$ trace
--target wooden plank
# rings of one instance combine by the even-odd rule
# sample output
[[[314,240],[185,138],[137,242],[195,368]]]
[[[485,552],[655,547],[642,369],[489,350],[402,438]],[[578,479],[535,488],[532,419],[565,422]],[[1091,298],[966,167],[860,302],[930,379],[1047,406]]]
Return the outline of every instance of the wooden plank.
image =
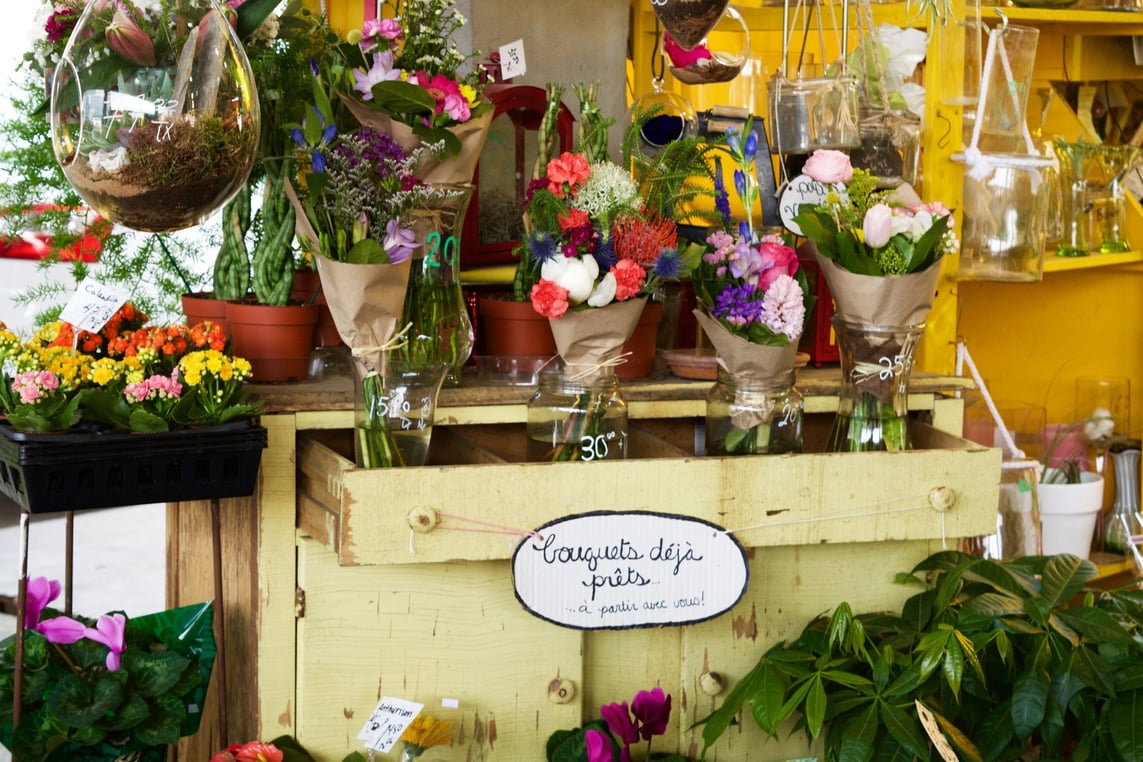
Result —
[[[524,613],[516,600],[506,562],[339,568],[336,556],[314,542],[303,540],[299,546],[298,577],[306,593],[306,613],[298,623],[297,669],[299,684],[297,739],[324,760],[336,760],[361,747],[355,737],[383,695],[421,702],[436,716],[455,722],[459,742],[443,755],[450,759],[543,759],[542,748],[553,728],[578,726],[583,715],[583,635],[577,631],[557,627]],[[556,679],[570,680],[579,690],[571,701],[561,704],[548,700],[549,685]],[[441,707],[446,697],[460,702],[457,711]]]
[[[385,470],[356,469],[348,458],[328,451],[320,454],[330,479],[341,482],[341,562],[346,565],[438,562],[458,559],[481,560],[508,558],[515,544],[496,534],[474,536],[445,526],[414,538],[415,553],[410,555],[407,516],[412,507],[430,508],[460,521],[468,517],[526,531],[563,516],[588,510],[647,510],[690,515],[730,529],[749,547],[973,536],[993,532],[998,495],[1000,451],[978,446],[923,425],[914,426],[916,450],[894,453],[810,453],[742,458],[676,458],[576,463],[506,463],[499,465],[457,465]],[[480,427],[492,446],[523,448],[522,437],[507,438],[502,427],[491,433]],[[955,503],[944,513],[931,505],[931,492],[948,488]],[[681,502],[678,482],[663,475],[686,472],[686,500]]]

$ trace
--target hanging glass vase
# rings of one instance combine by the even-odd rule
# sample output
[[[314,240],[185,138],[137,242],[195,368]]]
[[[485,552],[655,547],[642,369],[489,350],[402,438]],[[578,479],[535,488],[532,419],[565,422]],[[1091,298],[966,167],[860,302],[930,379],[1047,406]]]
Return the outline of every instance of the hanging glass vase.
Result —
[[[840,355],[842,374],[839,405],[829,439],[828,450],[833,452],[890,451],[908,450],[911,446],[908,424],[908,384],[916,345],[924,329],[924,323],[905,326],[877,326],[846,322],[835,317],[833,321]]]
[[[65,176],[85,202],[103,217],[129,228],[152,232],[174,231],[198,224],[226,203],[245,182],[255,161],[259,136],[259,107],[253,74],[244,49],[217,0],[182,0],[178,3],[127,3],[88,0],[52,78],[50,111],[54,151]]]
[[[776,454],[802,451],[803,397],[794,387],[794,370],[764,378],[743,374],[733,374],[719,367],[716,382],[707,393],[705,421],[705,454],[712,455]]]
[[[455,386],[460,385],[462,368],[471,355],[474,343],[474,332],[459,278],[460,237],[465,215],[474,190],[471,184],[433,183],[435,202],[414,212],[412,222],[416,241],[422,244],[413,256],[401,325],[410,325],[405,344],[397,354],[409,366],[433,367],[443,363],[448,367],[444,385]]]
[[[589,375],[577,375],[561,369],[541,372],[537,390],[527,404],[527,443],[525,457],[528,462],[590,461],[624,459],[627,452],[628,418],[627,405],[620,393],[618,377],[608,369],[593,372]]]

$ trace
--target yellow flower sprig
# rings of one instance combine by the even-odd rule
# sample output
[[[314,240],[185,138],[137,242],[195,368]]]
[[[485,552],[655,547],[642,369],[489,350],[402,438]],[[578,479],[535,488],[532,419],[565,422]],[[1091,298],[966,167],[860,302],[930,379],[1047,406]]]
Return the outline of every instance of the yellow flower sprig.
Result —
[[[401,739],[414,757],[419,756],[426,750],[433,747],[452,743],[453,738],[451,722],[435,718],[431,715],[420,715],[410,724],[402,734]]]

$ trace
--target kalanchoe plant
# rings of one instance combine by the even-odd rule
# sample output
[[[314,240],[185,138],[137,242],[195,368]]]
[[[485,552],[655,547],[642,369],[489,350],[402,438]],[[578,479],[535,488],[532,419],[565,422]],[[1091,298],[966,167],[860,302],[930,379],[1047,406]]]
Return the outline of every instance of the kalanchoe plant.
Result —
[[[772,646],[730,692],[719,709],[703,721],[704,753],[712,748],[745,707],[767,736],[775,739],[785,726],[823,740],[826,762],[896,758],[931,760],[935,752],[918,716],[918,704],[928,708],[961,760],[1063,759],[1126,762],[1143,761],[1143,741],[1139,721],[1143,695],[1143,592],[1134,587],[1105,592],[1085,587],[1097,574],[1094,564],[1073,556],[1029,557],[1001,563],[947,550],[929,557],[897,581],[920,587],[898,614],[854,614],[846,603],[810,623],[795,640]]]
[[[77,758],[132,758],[159,749],[165,759],[165,746],[197,730],[215,653],[211,624],[212,604],[208,603],[130,619],[118,611],[93,619],[63,615],[47,607],[60,593],[60,584],[41,577],[28,580],[24,623],[23,687],[20,723],[13,728],[16,635],[0,641],[0,740],[20,762]]]

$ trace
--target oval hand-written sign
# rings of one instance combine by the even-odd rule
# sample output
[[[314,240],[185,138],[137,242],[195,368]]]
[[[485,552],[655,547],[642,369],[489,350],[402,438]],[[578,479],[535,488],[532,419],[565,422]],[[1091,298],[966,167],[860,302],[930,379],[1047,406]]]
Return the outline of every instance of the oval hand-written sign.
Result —
[[[745,551],[732,536],[713,524],[689,517],[640,512],[598,512],[562,518],[539,528],[539,537],[530,537],[519,545],[512,560],[516,596],[533,615],[560,625],[583,630],[679,625],[711,619],[730,609],[742,597],[749,577]]]
[[[815,205],[823,203],[827,194],[831,190],[831,186],[819,182],[803,174],[789,180],[782,192],[779,201],[779,215],[785,228],[796,235],[802,236],[801,228],[793,219],[802,204],[808,204]],[[841,186],[836,189],[843,192],[845,186]]]

